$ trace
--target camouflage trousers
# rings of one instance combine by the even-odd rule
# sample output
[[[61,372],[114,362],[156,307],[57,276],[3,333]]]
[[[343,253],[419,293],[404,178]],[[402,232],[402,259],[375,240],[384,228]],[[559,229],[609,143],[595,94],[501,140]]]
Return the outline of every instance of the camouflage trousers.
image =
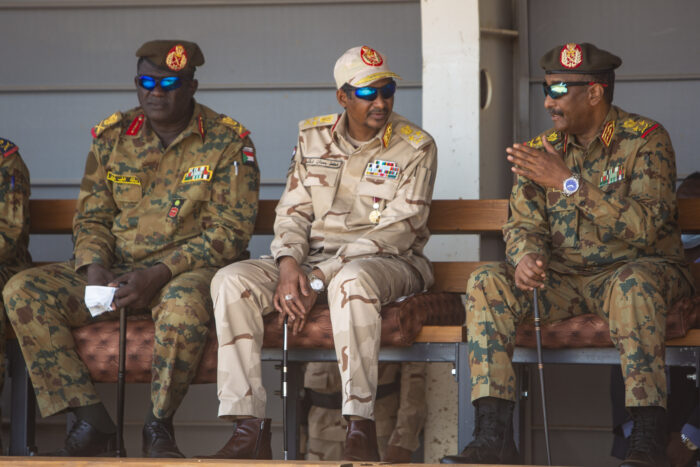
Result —
[[[45,417],[73,408],[94,404],[100,401],[86,366],[77,354],[71,329],[99,320],[117,319],[117,312],[105,313],[93,319],[84,302],[86,274],[75,272],[72,261],[30,269],[16,275],[8,283],[3,292],[9,319],[17,335],[35,391],[40,412]],[[156,295],[150,306],[150,312],[155,323],[151,394],[154,415],[159,418],[171,417],[184,397],[194,376],[204,348],[212,309],[209,284],[217,268],[203,268],[177,275]],[[146,266],[113,266],[112,272],[120,274]]]
[[[378,385],[384,385],[393,383],[400,379],[400,390],[375,401],[375,412],[376,432],[380,457],[383,458],[387,445],[397,446],[412,451],[416,450],[420,444],[419,435],[423,427],[426,415],[425,392],[425,374],[426,364],[421,362],[405,362],[403,363],[380,363],[378,367]],[[308,438],[306,460],[341,460],[343,456],[347,424],[339,409],[332,409],[311,405],[308,415]],[[308,364],[304,376],[304,387],[322,393],[336,393],[341,391],[341,382],[337,364],[328,362],[314,362]]]
[[[667,392],[665,368],[665,321],[667,308],[675,301],[692,293],[692,287],[678,265],[656,261],[637,261],[586,276],[559,273],[552,270],[547,271],[544,290],[539,291],[540,314],[543,322],[555,321],[586,313],[596,313],[609,323],[611,340],[619,351],[625,385],[626,406],[666,406]],[[467,288],[467,313],[468,347],[472,389],[471,400],[491,396],[514,401],[516,384],[511,360],[515,344],[516,326],[532,315],[532,293],[517,289],[514,282],[514,267],[505,263],[490,263],[479,268],[471,275]]]
[[[4,385],[6,365],[6,357],[5,353],[6,345],[6,315],[4,305],[0,297],[0,395],[2,393]],[[15,267],[10,268],[0,268],[0,291],[12,275],[19,271],[22,268]]]
[[[391,258],[378,257],[353,260],[345,264],[328,285],[327,290],[335,348],[342,380],[343,414],[374,419],[374,401],[377,384],[377,369],[381,330],[380,307],[401,297],[420,291],[423,286],[421,277],[415,269],[402,260]],[[265,413],[266,393],[262,385],[260,360],[264,329],[263,316],[274,311],[273,297],[279,278],[279,271],[273,259],[262,259],[238,262],[221,269],[212,280],[212,294],[219,347],[217,384],[220,403],[219,417],[230,418],[241,415],[263,418]],[[308,272],[313,266],[305,263],[302,268]]]

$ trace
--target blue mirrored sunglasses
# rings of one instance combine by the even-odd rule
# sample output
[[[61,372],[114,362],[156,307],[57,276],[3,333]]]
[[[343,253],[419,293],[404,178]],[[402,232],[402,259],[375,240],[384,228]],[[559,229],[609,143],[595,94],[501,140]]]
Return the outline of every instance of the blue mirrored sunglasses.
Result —
[[[169,91],[174,90],[182,86],[182,79],[176,76],[172,76],[157,78],[151,76],[145,75],[139,75],[138,78],[138,83],[140,87],[149,91],[153,90],[156,86],[160,85],[160,88],[164,91]]]
[[[372,101],[376,99],[378,94],[381,94],[382,98],[387,99],[391,98],[395,94],[396,88],[396,82],[392,81],[391,82],[379,88],[369,86],[365,87],[355,88],[354,91],[355,96],[363,100]]]
[[[542,83],[544,95],[549,96],[553,99],[557,99],[565,95],[569,92],[568,88],[572,86],[580,86],[589,85],[600,84],[604,87],[607,87],[607,84],[603,83],[597,83],[593,81],[575,81],[571,82],[564,82],[549,84],[545,82]]]

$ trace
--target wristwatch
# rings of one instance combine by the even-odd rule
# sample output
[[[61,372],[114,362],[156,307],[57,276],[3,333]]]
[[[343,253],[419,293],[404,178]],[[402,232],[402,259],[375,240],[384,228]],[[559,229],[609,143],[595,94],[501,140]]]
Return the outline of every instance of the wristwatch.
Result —
[[[563,186],[562,191],[565,196],[570,196],[576,192],[579,188],[580,184],[579,183],[579,175],[574,173],[572,176],[563,181]]]
[[[311,288],[314,292],[319,293],[323,292],[325,289],[325,285],[323,281],[314,274],[312,272],[308,277],[309,284]]]

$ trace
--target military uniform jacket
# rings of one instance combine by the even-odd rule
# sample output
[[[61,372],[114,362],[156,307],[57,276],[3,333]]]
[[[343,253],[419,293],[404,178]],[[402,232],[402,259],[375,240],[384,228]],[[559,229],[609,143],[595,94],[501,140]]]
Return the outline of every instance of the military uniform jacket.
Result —
[[[573,136],[552,130],[547,131],[526,144],[542,149],[541,137],[546,137],[563,156],[566,164],[573,172],[580,175],[580,189],[568,198],[560,190],[544,188],[519,175],[511,194],[511,217],[504,227],[508,261],[515,265],[528,253],[538,253],[550,258],[549,268],[562,273],[590,274],[631,261],[660,261],[683,264],[684,260],[681,241],[675,192],[676,169],[674,152],[668,133],[660,124],[639,115],[631,114],[612,106],[596,139],[586,148],[577,144]]]
[[[421,251],[429,237],[427,222],[437,164],[437,149],[430,135],[393,112],[386,125],[375,137],[356,148],[348,141],[346,130],[346,113],[313,118],[300,122],[298,144],[287,179],[287,184],[276,210],[275,235],[271,248],[274,257],[293,256],[298,263],[309,262],[324,273],[328,283],[347,261],[361,257],[391,256],[404,259],[418,270],[427,289],[433,282],[432,267]],[[376,224],[370,220],[372,211],[377,211],[380,216]]]
[[[195,103],[193,115],[186,129],[165,149],[140,108],[131,109],[124,114],[117,113],[93,128],[94,139],[88,156],[74,220],[75,269],[95,262],[103,265],[140,263],[150,265],[161,262],[171,270],[172,275],[202,267],[221,267],[233,261],[244,253],[253,230],[257,211],[259,173],[255,158],[255,150],[246,130],[237,122],[202,105]]]
[[[29,172],[21,157],[15,144],[0,137],[0,268],[16,272],[31,265],[31,257],[28,251],[29,227],[29,208],[30,186]]]

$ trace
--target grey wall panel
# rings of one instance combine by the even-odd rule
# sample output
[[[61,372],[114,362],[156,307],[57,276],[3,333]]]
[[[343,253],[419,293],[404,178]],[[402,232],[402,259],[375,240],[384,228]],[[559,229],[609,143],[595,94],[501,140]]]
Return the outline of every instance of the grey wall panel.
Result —
[[[698,58],[700,3],[695,0],[670,0],[666,1],[646,0],[589,0],[584,2],[576,0],[536,0],[529,2],[530,65],[534,75],[542,75],[538,62],[540,57],[555,45],[570,42],[590,42],[615,53],[623,59],[623,65],[619,70],[620,74],[700,73],[700,62]]]
[[[614,104],[627,111],[643,115],[659,122],[669,131],[676,154],[678,176],[684,176],[694,171],[700,170],[700,162],[697,156],[697,148],[700,143],[700,137],[697,130],[698,126],[693,116],[697,111],[697,104],[700,98],[700,81],[669,81],[665,82],[617,82],[615,88]],[[540,84],[532,84],[531,89],[531,126],[534,135],[552,126],[549,116],[543,108],[543,96]]]
[[[106,85],[120,85],[131,81],[135,73],[134,51],[147,39],[176,37],[199,42],[207,61],[198,74],[203,81],[210,83],[333,83],[332,68],[337,57],[349,47],[366,43],[386,53],[392,66],[407,80],[419,81],[421,74],[419,3],[397,3],[269,6],[218,6],[142,8],[58,9],[2,10],[3,27],[0,33],[3,66],[0,70],[0,83],[5,86]]]

